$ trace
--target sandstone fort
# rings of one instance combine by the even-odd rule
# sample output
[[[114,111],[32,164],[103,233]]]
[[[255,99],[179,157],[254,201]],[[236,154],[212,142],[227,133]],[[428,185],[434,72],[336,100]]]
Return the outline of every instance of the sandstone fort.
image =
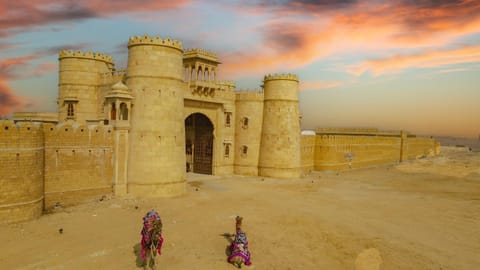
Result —
[[[58,205],[65,206],[107,195],[121,196],[128,194],[137,197],[162,197],[179,196],[186,192],[186,172],[219,175],[243,175],[271,177],[276,179],[301,177],[304,173],[314,170],[341,170],[397,162],[437,154],[440,145],[432,138],[419,138],[404,131],[381,131],[374,129],[319,129],[309,133],[301,133],[298,94],[299,77],[292,74],[267,75],[259,79],[260,90],[238,90],[233,82],[217,80],[220,61],[215,53],[199,49],[184,50],[181,42],[168,38],[136,36],[128,40],[128,63],[125,69],[116,68],[112,57],[98,53],[65,50],[59,52],[58,113],[16,112],[13,121],[0,121],[0,221],[13,222],[36,218],[45,210]]]

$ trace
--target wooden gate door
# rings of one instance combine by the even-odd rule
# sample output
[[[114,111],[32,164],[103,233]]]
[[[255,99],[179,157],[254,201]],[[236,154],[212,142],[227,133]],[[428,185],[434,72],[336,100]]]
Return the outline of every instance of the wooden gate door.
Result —
[[[213,148],[213,127],[209,120],[205,116],[201,115],[195,115],[195,132],[194,155],[194,172],[204,174],[212,174]]]

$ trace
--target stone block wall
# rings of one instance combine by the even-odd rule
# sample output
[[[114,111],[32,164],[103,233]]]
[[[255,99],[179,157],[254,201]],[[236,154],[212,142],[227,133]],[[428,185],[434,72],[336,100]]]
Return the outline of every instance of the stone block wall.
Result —
[[[315,151],[314,166],[315,170],[338,170],[363,167],[389,163],[398,162],[400,158],[401,141],[400,137],[383,136],[351,135],[316,135]]]
[[[40,125],[35,125],[31,123],[25,123],[16,125],[11,121],[0,121],[0,223],[6,223],[23,221],[39,217],[42,213],[44,200],[44,184],[43,180],[44,174],[44,137]]]
[[[302,135],[301,138],[301,162],[303,170],[304,173],[308,173],[314,169],[315,145],[316,137],[315,135]]]
[[[432,138],[421,138],[409,137],[406,139],[407,143],[406,155],[407,159],[413,159],[426,157],[433,156],[439,153],[438,150],[438,143]]]
[[[65,124],[57,126],[51,125],[44,125],[45,143],[45,208],[48,209],[58,204],[65,206],[75,204],[84,201],[112,194],[113,162],[113,129],[109,126],[74,126]]]
[[[256,91],[240,91],[236,93],[236,116],[233,124],[235,129],[235,146],[234,150],[235,156],[235,165],[234,170],[236,174],[244,175],[257,176],[260,150],[261,135],[263,120],[263,92],[258,90]]]
[[[315,141],[314,159],[313,164],[314,169],[319,171],[328,170],[334,171],[339,170],[365,167],[391,163],[395,163],[407,160],[437,155],[440,150],[440,144],[431,138],[417,138],[413,136],[407,136],[407,132],[387,132],[359,130],[352,132],[352,130],[342,131],[333,131],[328,134],[317,134]],[[304,168],[309,165],[308,154],[305,147],[308,143],[302,139],[302,163]]]

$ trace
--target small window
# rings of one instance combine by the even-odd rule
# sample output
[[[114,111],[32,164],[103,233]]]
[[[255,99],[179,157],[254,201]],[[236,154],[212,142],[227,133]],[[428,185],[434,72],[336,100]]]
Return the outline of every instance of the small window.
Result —
[[[246,117],[245,116],[242,120],[242,128],[246,129],[247,128],[248,128],[249,119]]]
[[[74,104],[72,102],[68,102],[67,105],[67,118],[73,118],[74,116]]]
[[[231,120],[231,113],[227,112],[226,114],[225,112],[225,124],[227,127],[230,126]]]
[[[111,106],[110,119],[112,120],[116,120],[116,108],[115,103],[112,103]]]
[[[229,157],[230,149],[230,144],[225,144],[224,155],[225,157]]]
[[[242,147],[242,154],[246,155],[248,151],[248,146],[244,145]]]

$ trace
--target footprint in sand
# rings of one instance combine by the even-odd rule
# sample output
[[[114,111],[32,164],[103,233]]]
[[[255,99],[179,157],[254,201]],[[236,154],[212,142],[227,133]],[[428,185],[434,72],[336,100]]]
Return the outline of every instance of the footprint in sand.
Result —
[[[358,255],[355,261],[355,270],[380,270],[380,266],[382,262],[382,259],[379,252],[376,248],[370,248],[364,250],[359,254]]]

